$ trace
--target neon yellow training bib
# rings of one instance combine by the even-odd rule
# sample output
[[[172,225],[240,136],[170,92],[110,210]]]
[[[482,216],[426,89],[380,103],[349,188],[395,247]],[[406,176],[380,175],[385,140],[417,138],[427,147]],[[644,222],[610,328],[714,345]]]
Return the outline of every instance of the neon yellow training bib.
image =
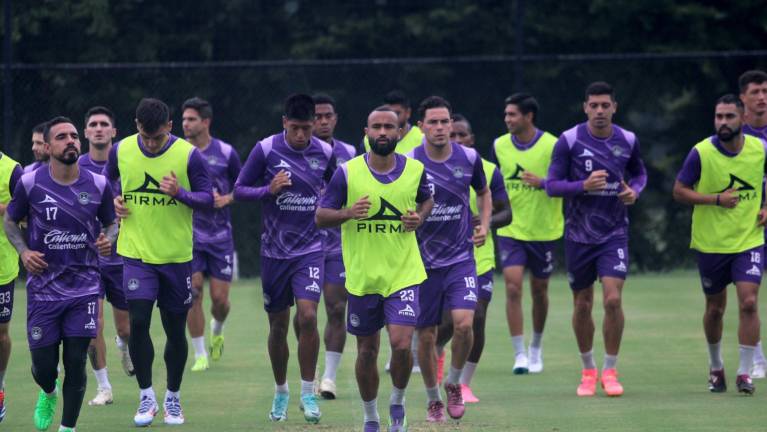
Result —
[[[0,223],[0,284],[6,284],[12,281],[18,276],[19,270],[19,256],[15,248],[9,241],[7,237],[3,226]],[[15,167],[20,164],[11,158],[7,154],[3,154],[0,158],[0,204],[8,204],[11,199],[11,191],[9,189],[9,184],[12,173]]]
[[[494,242],[492,232],[488,232],[488,235],[484,245],[480,247],[474,246],[474,256],[476,264],[476,270],[478,275],[483,274],[495,268],[495,255]],[[487,180],[488,189],[489,189],[493,174],[496,168],[496,165],[482,158],[482,164],[484,173]],[[470,208],[473,215],[479,215],[479,211],[477,201],[477,195],[473,188],[470,188]]]

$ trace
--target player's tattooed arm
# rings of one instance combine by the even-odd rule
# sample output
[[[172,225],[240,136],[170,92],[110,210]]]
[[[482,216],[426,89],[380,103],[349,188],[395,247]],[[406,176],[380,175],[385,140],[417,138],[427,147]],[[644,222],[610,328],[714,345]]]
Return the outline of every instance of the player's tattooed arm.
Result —
[[[103,227],[102,232],[105,236],[111,243],[115,243],[117,239],[119,231],[119,226],[117,223],[113,223]]]
[[[7,238],[16,249],[20,256],[23,264],[28,272],[35,274],[39,274],[47,268],[47,264],[43,258],[44,254],[34,250],[30,250],[24,238],[24,234],[18,224],[10,218],[6,212],[4,219],[4,226]]]

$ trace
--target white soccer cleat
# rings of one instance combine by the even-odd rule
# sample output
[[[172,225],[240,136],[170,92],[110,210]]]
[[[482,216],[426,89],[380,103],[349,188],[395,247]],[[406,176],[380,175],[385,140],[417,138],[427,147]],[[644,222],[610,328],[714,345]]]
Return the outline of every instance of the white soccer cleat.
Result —
[[[527,374],[529,371],[529,363],[527,355],[524,353],[520,353],[515,356],[515,361],[512,372],[516,375]]]
[[[318,394],[324,399],[331,400],[336,399],[336,383],[332,380],[327,378],[323,378],[319,385],[319,389]]]
[[[93,399],[88,402],[88,405],[93,406],[102,406],[114,403],[113,402],[113,397],[111,389],[105,388],[99,388],[96,395]]]
[[[542,348],[537,348],[529,347],[529,373],[537,374],[542,372],[543,368],[542,352]]]
[[[164,423],[170,425],[179,425],[184,424],[184,420],[185,421],[179,399],[175,397],[167,397],[164,402]]]
[[[754,362],[751,369],[750,374],[751,379],[764,379],[767,374],[767,364],[760,362]]]
[[[159,410],[156,400],[145,395],[141,400],[137,411],[134,417],[134,422],[137,427],[146,427],[151,425],[155,416]]]

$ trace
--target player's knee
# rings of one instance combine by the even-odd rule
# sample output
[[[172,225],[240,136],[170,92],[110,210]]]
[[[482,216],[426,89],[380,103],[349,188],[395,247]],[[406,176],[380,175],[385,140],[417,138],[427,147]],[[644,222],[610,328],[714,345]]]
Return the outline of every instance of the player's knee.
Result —
[[[522,289],[521,284],[510,282],[506,282],[507,301],[514,302],[520,302],[522,298]]]
[[[621,297],[618,295],[609,295],[604,298],[604,308],[606,313],[616,313],[621,310],[622,304]]]
[[[534,303],[538,303],[540,304],[548,302],[548,296],[547,289],[544,285],[544,287],[534,287],[531,291],[531,296]]]
[[[211,300],[213,307],[218,308],[225,308],[229,306],[229,302],[228,295],[224,293],[211,291]]]
[[[316,310],[309,309],[301,311],[298,316],[298,325],[301,331],[310,331],[317,328],[317,314]]]
[[[0,345],[5,345],[11,342],[11,340],[7,326],[0,326]]]
[[[327,306],[328,322],[343,323],[345,318],[345,302],[338,302]]]
[[[725,311],[725,307],[720,304],[708,304],[706,307],[706,315],[707,319],[717,321],[722,321]]]
[[[454,339],[466,338],[472,334],[473,328],[473,319],[470,320],[464,319],[458,321],[454,321],[454,330],[453,328]]]
[[[744,298],[740,301],[740,309],[741,313],[748,314],[753,314],[757,313],[757,299],[755,295],[753,296],[748,296]]]
[[[580,298],[575,301],[574,306],[574,312],[576,316],[590,316],[592,310],[593,304],[593,300],[590,298]]]
[[[365,345],[358,348],[358,360],[364,364],[369,364],[367,365],[374,364],[377,360],[378,354],[378,350],[375,346],[371,345]]]

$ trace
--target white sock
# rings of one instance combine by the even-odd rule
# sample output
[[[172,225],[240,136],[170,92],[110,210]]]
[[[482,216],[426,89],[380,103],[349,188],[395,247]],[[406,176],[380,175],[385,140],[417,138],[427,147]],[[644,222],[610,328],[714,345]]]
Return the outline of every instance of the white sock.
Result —
[[[205,347],[205,339],[203,335],[199,337],[195,337],[191,338],[192,343],[195,353],[195,358],[204,357],[202,356],[207,356],[207,351]]]
[[[107,368],[105,368],[98,370],[93,371],[97,381],[99,389],[107,389],[111,390],[112,387],[109,381],[108,376]]]
[[[313,394],[314,390],[313,391],[314,385],[313,381],[307,381],[301,380],[301,394],[302,396],[308,394]]]
[[[336,381],[337,370],[339,366],[342,355],[342,353],[338,352],[326,351],[325,356],[325,371],[324,369],[323,379],[329,379],[333,381]]]
[[[287,381],[285,383],[281,385],[277,384],[275,384],[275,393],[289,393],[289,387]]]
[[[430,388],[426,388],[427,397],[429,402],[434,401],[441,401],[441,398],[439,386],[437,386]]]
[[[418,358],[418,333],[414,331],[412,338],[411,345],[411,349],[413,361],[413,367],[419,367]]]
[[[530,346],[531,348],[540,349],[542,345],[542,343],[543,333],[533,332]]]
[[[467,361],[462,371],[460,379],[460,384],[467,385],[465,386],[470,386],[470,384],[478,364],[479,363],[473,363]]]
[[[179,400],[180,400],[180,391],[172,392],[166,389],[165,400],[167,400],[171,398],[175,398]]]
[[[609,369],[615,369],[616,367],[618,357],[617,355],[613,355],[605,354],[603,365],[603,371]]]
[[[0,372],[0,389],[4,389],[4,379],[6,372],[5,370],[1,371]]]
[[[224,322],[223,322],[216,320],[218,319],[212,318],[210,325],[211,329],[211,333],[215,336],[220,336],[223,332],[224,326]]]
[[[449,368],[447,376],[445,380],[446,384],[458,384],[461,376],[462,372],[463,369],[457,369],[455,368],[451,365]]]
[[[593,356],[593,350],[584,353],[580,353],[581,358],[583,366],[583,369],[595,369],[596,367]]]
[[[115,340],[116,345],[119,350],[125,352],[128,348],[128,341],[124,340],[118,336]]]
[[[156,399],[155,393],[152,386],[149,387],[145,389],[140,389],[140,397],[142,400],[145,396],[153,400],[157,400]]]
[[[737,375],[750,375],[750,370],[753,364],[754,353],[755,347],[753,346],[740,345],[739,348],[740,360]]]
[[[761,341],[759,341],[756,346],[755,348],[754,355],[754,362],[763,364],[767,363],[767,359],[764,354],[762,347]]]
[[[515,355],[525,354],[524,335],[519,335],[517,336],[513,336],[511,337],[512,341],[512,343],[515,353]]]
[[[373,422],[380,423],[380,420],[377,409],[377,399],[374,399],[370,401],[363,401],[364,418],[364,422],[372,421]]]
[[[721,341],[714,344],[708,344],[708,347],[710,359],[710,368],[714,370],[720,370],[724,368],[723,361],[721,354]]]
[[[404,405],[405,395],[405,389],[400,389],[394,386],[393,385],[390,400],[390,405]]]

